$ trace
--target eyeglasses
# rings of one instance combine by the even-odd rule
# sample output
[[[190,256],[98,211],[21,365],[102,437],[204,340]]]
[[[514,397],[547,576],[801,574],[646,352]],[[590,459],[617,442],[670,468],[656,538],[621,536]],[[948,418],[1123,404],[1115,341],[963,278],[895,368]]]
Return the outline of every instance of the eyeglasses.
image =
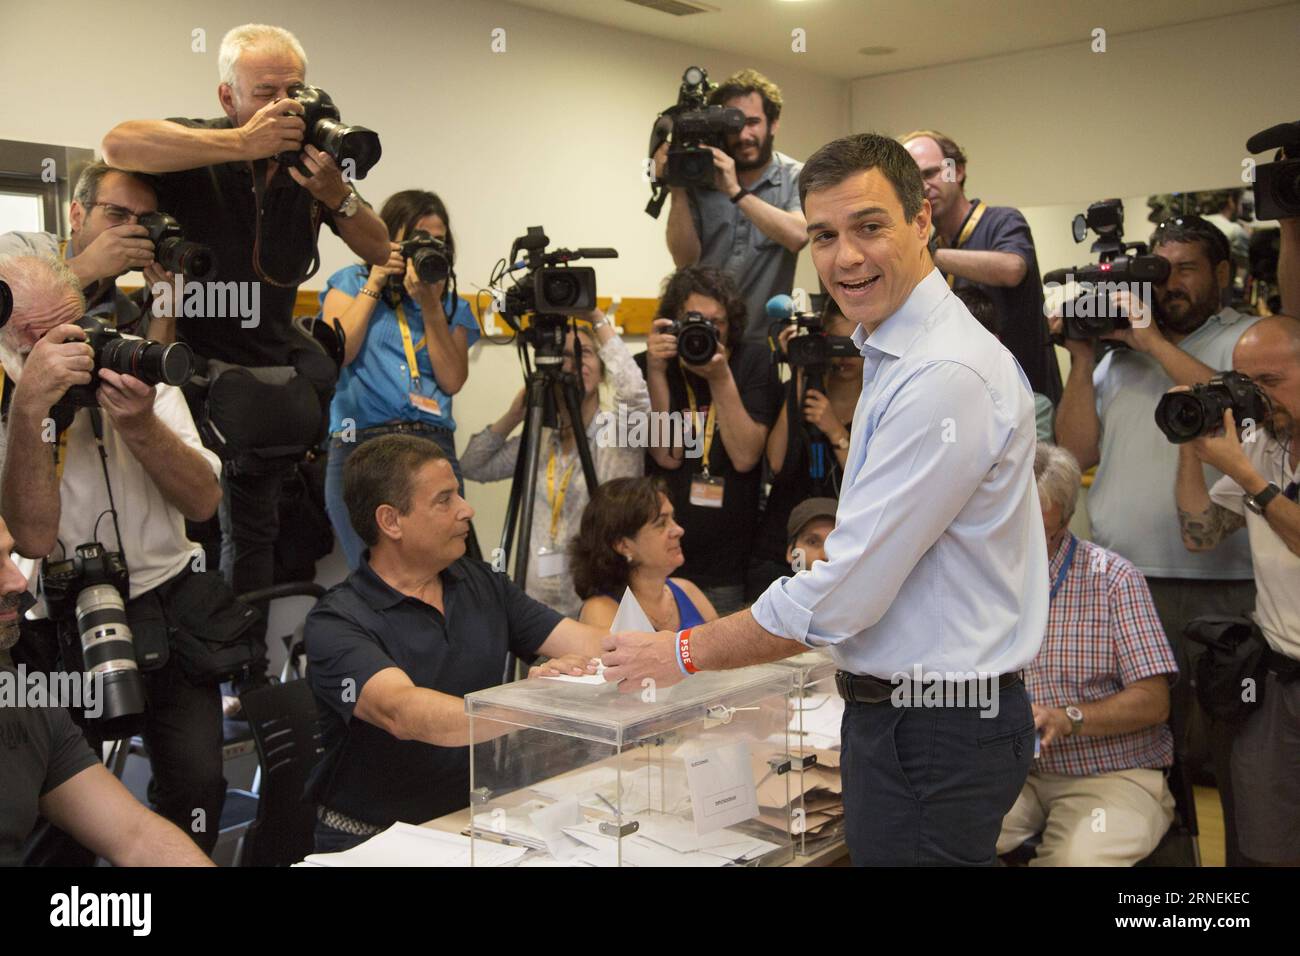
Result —
[[[105,217],[114,225],[138,222],[139,217],[144,214],[135,212],[125,207],[113,203],[100,201],[87,204],[89,208],[103,207],[105,211]]]

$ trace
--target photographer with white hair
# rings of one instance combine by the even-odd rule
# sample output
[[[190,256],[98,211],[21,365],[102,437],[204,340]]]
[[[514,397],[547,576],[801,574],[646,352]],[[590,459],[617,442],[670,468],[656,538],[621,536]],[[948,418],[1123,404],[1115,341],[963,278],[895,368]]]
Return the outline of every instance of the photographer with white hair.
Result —
[[[205,409],[196,419],[210,418],[215,430],[204,437],[226,462],[222,510],[222,567],[238,594],[274,584],[274,547],[280,532],[278,505],[285,476],[307,450],[322,441],[338,366],[292,324],[297,287],[315,271],[319,225],[326,224],[360,257],[373,266],[389,261],[389,235],[381,219],[361,199],[334,157],[317,148],[304,120],[305,107],[297,96],[306,79],[307,57],[297,39],[287,29],[250,23],[230,30],[221,43],[217,94],[224,115],[216,119],[131,120],[110,129],[102,144],[105,160],[116,167],[157,174],[159,205],[177,219],[189,239],[212,246],[218,271],[208,286],[240,290],[237,315],[193,315],[189,305],[177,321],[177,334],[202,358],[254,370],[246,388],[219,393],[210,365]],[[277,407],[276,416],[257,415],[257,408]]]

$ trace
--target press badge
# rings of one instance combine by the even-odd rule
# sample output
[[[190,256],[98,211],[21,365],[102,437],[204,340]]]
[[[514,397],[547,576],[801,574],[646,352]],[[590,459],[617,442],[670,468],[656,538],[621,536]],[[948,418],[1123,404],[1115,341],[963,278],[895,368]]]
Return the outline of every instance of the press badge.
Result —
[[[564,551],[557,551],[543,546],[538,548],[536,556],[536,564],[538,576],[544,578],[554,577],[566,573],[568,568],[568,558]]]
[[[693,477],[691,484],[689,500],[691,505],[712,508],[722,508],[724,495],[724,479],[703,474]]]
[[[434,416],[440,416],[441,412],[440,406],[436,398],[412,391],[408,395],[410,402],[416,409],[424,413]]]

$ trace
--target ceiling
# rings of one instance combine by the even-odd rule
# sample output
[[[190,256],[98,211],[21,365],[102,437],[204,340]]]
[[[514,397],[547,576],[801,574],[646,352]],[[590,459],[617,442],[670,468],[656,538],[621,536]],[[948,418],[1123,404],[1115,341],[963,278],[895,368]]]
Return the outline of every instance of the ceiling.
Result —
[[[1276,0],[1090,0],[1084,4],[1076,0],[684,0],[711,11],[683,16],[668,15],[625,0],[507,0],[517,5],[687,44],[772,60],[791,55],[792,29],[803,28],[806,36],[806,68],[811,72],[846,80],[1073,43],[1090,44],[1094,28],[1104,27],[1108,44],[1125,34],[1279,6]],[[895,47],[897,52],[871,56],[858,52],[864,47]]]

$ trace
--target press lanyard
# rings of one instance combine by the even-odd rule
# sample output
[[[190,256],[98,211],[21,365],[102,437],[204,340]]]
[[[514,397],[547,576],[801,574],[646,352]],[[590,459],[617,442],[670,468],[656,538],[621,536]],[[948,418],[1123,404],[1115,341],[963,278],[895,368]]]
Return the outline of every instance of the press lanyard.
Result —
[[[1063,563],[1058,571],[1050,590],[1049,598],[1049,602],[1054,599],[1063,582],[1066,575],[1072,563],[1078,542],[1078,538],[1072,536]]]
[[[977,200],[967,217],[952,248],[959,249],[967,242],[981,219],[986,207],[982,202]],[[947,285],[952,289],[956,276],[951,274],[947,278]]]
[[[710,402],[705,424],[702,451],[703,475],[707,478],[709,474],[710,451],[716,425],[716,400]],[[683,368],[683,378],[690,408],[692,424],[698,428],[698,417],[696,396],[687,377],[687,374]]]
[[[567,490],[576,465],[576,460],[570,462],[560,481],[558,493],[555,484],[556,460],[556,452],[553,447],[547,466],[547,490],[548,500],[551,504],[550,539],[553,547],[556,543],[559,525],[563,510]]]
[[[402,305],[399,303],[396,309],[396,315],[402,339],[413,390],[419,391],[420,376],[417,361],[416,351]]]

